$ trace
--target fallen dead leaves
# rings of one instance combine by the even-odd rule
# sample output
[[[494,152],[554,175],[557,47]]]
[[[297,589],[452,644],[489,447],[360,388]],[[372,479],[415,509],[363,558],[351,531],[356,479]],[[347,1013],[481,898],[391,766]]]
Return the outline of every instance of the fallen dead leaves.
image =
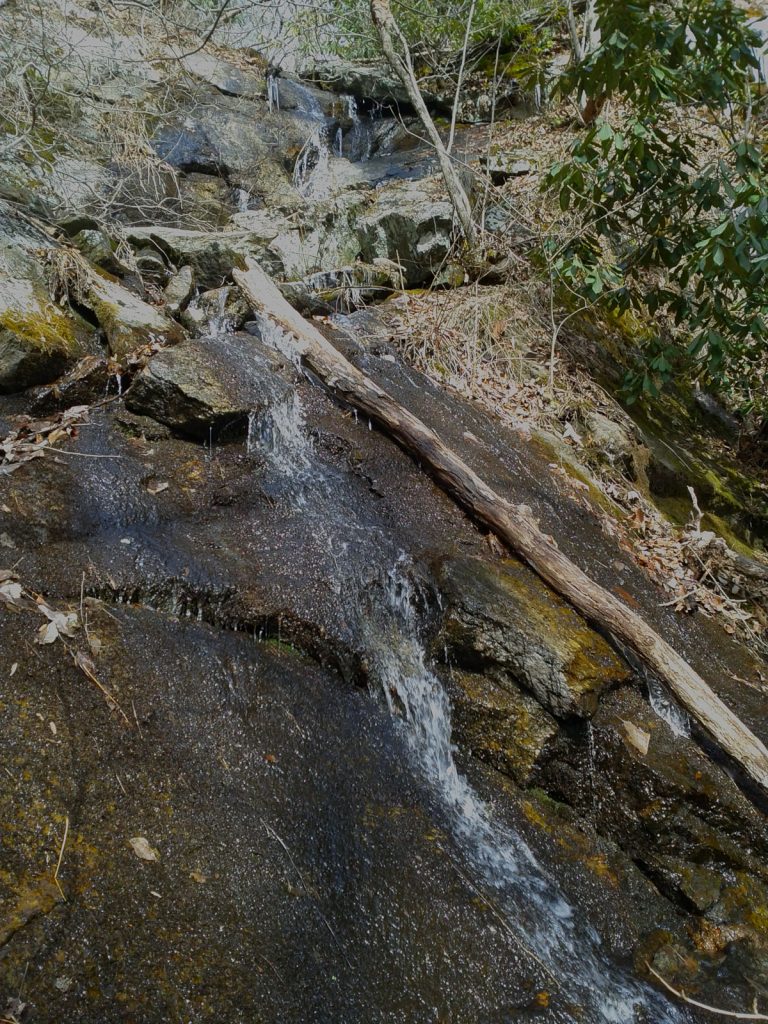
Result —
[[[23,587],[15,570],[0,569],[0,605],[18,612],[35,611],[46,620],[37,628],[35,643],[45,646],[60,642],[77,667],[101,692],[111,710],[116,711],[130,727],[130,721],[112,692],[99,680],[95,663],[88,653],[70,644],[67,640],[76,640],[82,633],[92,653],[97,653],[102,643],[85,629],[78,612],[70,610],[61,610],[54,607],[41,596],[32,593]],[[18,663],[14,663],[11,669],[11,676],[17,671]]]
[[[44,456],[46,450],[65,438],[76,437],[78,425],[88,421],[89,407],[84,405],[74,406],[55,416],[47,419],[35,420],[28,416],[18,417],[19,426],[0,441],[0,475],[7,475],[17,470],[27,462]]]

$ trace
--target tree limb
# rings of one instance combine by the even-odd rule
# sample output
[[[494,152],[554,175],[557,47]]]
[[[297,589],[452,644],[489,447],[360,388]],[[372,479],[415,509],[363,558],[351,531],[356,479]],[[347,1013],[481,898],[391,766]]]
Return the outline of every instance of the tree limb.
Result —
[[[432,145],[435,149],[451,202],[468,246],[474,251],[477,246],[477,235],[469,200],[450,157],[424,101],[416,79],[408,45],[392,14],[388,0],[370,0],[371,15],[388,62],[406,90],[410,101],[421,121]],[[394,39],[399,41],[403,55],[398,53]]]

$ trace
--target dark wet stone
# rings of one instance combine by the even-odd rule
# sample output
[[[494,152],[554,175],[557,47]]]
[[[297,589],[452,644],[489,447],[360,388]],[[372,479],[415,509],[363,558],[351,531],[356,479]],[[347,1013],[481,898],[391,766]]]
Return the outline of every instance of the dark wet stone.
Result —
[[[481,674],[452,669],[447,675],[446,684],[452,700],[454,737],[463,749],[513,778],[519,784],[524,785],[530,781],[538,764],[547,756],[559,731],[557,723],[533,697],[518,689],[506,678],[501,685],[493,680],[492,673]]]
[[[89,354],[79,361],[72,369],[53,384],[40,389],[34,396],[31,407],[33,413],[42,414],[76,405],[84,405],[105,398],[112,384],[117,392],[117,384],[114,374],[105,358]]]
[[[249,414],[259,415],[287,398],[290,389],[280,371],[282,364],[273,352],[249,335],[241,334],[188,341],[156,355],[140,373],[127,393],[126,404],[131,411],[153,418],[182,433],[204,440],[224,434],[228,437],[243,436],[247,431]]]
[[[588,716],[595,712],[600,693],[628,677],[628,670],[604,640],[590,628],[579,614],[520,563],[505,558],[493,567],[477,559],[459,558],[445,561],[440,567],[438,579],[447,607],[442,633],[436,645],[446,643],[450,658],[462,666],[475,670],[490,666],[499,671],[494,680],[503,686],[504,674],[530,691],[547,711],[559,717],[571,715]]]

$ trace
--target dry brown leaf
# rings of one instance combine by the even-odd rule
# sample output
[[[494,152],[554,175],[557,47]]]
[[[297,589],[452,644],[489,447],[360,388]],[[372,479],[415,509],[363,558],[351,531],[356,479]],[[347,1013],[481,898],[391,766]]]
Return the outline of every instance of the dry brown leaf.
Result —
[[[137,857],[145,861],[158,861],[160,856],[158,851],[150,845],[148,841],[145,837],[140,836],[131,838],[128,841]]]

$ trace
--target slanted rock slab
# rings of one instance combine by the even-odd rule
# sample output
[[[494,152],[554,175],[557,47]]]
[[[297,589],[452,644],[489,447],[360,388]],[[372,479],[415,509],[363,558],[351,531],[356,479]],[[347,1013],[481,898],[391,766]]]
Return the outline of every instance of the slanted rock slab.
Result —
[[[453,669],[447,682],[453,709],[453,734],[455,741],[478,758],[510,776],[521,786],[530,783],[536,767],[552,748],[553,742],[559,731],[558,724],[533,697],[507,682],[505,686],[499,685],[490,674],[478,674]]]
[[[184,331],[176,322],[117,282],[105,277],[93,275],[85,301],[95,314],[106,335],[111,354],[120,360],[143,346],[152,343],[171,345],[183,339]]]
[[[133,412],[153,418],[180,433],[203,440],[224,435],[228,438],[242,436],[247,432],[249,413],[259,414],[285,401],[291,389],[282,373],[284,369],[279,357],[250,335],[236,334],[187,341],[155,356],[138,376],[126,396],[126,406]]]
[[[461,557],[444,561],[439,569],[439,583],[447,610],[438,644],[447,645],[451,662],[474,670],[492,667],[500,670],[495,678],[503,687],[505,676],[530,691],[546,710],[557,717],[573,715],[587,717],[595,712],[601,692],[628,678],[628,670],[604,639],[588,626],[584,619],[521,563],[508,558],[492,565],[479,559]]]

